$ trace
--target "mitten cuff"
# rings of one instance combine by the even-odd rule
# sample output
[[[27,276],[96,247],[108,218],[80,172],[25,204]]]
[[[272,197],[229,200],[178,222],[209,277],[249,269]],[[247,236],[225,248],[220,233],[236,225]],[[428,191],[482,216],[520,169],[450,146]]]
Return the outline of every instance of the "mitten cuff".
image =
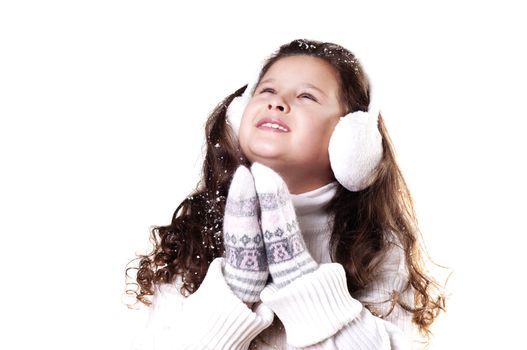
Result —
[[[273,312],[263,304],[259,304],[251,309],[231,291],[222,274],[222,268],[223,258],[216,258],[210,265],[206,277],[196,292],[186,298],[182,308],[182,314],[178,318],[181,337],[181,349],[230,349],[243,350],[247,349],[251,341],[264,329],[272,323],[274,316]]]
[[[264,288],[260,296],[263,303],[273,310],[283,323],[286,330],[288,344],[297,347],[303,347],[315,344],[335,334],[343,327],[352,321],[362,311],[362,304],[350,296],[347,287],[344,269],[339,263],[321,264],[318,269],[297,279],[280,290],[276,285],[271,284]]]

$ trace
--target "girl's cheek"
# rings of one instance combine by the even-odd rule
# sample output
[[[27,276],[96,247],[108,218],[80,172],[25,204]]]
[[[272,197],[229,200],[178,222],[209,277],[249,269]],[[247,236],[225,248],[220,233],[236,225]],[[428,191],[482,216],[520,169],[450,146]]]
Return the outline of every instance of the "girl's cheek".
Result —
[[[244,121],[248,121],[249,122],[255,115],[258,109],[258,106],[261,105],[261,100],[260,102],[258,98],[253,97],[249,102],[246,107],[242,117],[242,125]]]
[[[251,126],[251,120],[252,120],[251,116],[254,115],[254,110],[253,106],[249,103],[246,107],[244,111],[241,119],[240,124],[239,136],[243,138],[248,131],[249,133],[249,130]]]
[[[242,116],[241,124],[243,125],[249,121],[252,114],[253,109],[251,105],[252,104],[248,104],[244,111],[243,115]]]

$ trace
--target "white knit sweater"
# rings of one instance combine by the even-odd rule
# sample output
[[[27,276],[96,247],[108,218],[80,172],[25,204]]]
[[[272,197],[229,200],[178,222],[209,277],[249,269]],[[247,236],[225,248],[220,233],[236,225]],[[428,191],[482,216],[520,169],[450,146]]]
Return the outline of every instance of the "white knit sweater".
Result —
[[[375,316],[363,306],[363,302],[372,305],[381,314],[386,312],[393,306],[389,299],[393,290],[402,291],[407,281],[407,276],[402,249],[394,243],[375,280],[367,288],[352,296],[348,292],[344,269],[340,264],[331,262],[328,245],[331,231],[332,220],[322,208],[336,193],[337,183],[333,182],[318,189],[298,195],[291,195],[301,231],[309,251],[320,266],[315,272],[303,276],[281,289],[270,283],[261,293],[262,302],[254,305],[251,309],[233,294],[223,278],[221,266],[223,258],[218,258],[213,261],[200,288],[193,295],[186,296],[180,295],[181,278],[173,284],[166,284],[156,288],[147,324],[142,333],[137,336],[134,349],[148,350],[173,349],[222,349],[229,350],[247,349],[254,339],[251,349],[308,349],[312,350],[347,349],[408,349],[413,331],[410,315],[397,306],[385,320]],[[402,293],[403,301],[412,304],[411,290]],[[272,321],[275,315],[279,320]]]

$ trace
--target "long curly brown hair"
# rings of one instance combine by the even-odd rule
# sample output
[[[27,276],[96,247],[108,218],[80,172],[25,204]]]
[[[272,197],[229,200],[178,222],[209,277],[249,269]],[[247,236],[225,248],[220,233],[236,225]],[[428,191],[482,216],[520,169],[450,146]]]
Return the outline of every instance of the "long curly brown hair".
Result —
[[[394,297],[394,303],[399,303],[404,310],[413,314],[413,321],[424,335],[430,335],[429,328],[440,311],[444,310],[445,298],[440,285],[429,275],[425,265],[424,256],[412,198],[397,163],[390,138],[380,114],[378,122],[378,127],[382,136],[383,158],[375,173],[375,181],[367,188],[358,192],[351,192],[339,185],[335,196],[328,205],[329,214],[334,214],[334,222],[330,245],[333,261],[344,265],[347,275],[347,282],[350,294],[368,286],[389,248],[389,235],[395,236],[403,248],[409,277],[408,288],[412,288],[414,296],[414,305],[408,305]],[[232,129],[226,122],[226,109],[232,100],[243,93],[247,86],[243,86],[227,97],[212,111],[205,125],[206,153],[202,170],[202,176],[196,188],[176,209],[169,225],[152,227],[150,239],[154,249],[148,254],[140,255],[129,264],[126,270],[128,293],[133,295],[135,301],[149,305],[156,285],[173,282],[178,274],[182,277],[182,293],[192,293],[199,288],[213,259],[224,254],[222,231],[224,209],[230,181],[239,165],[251,165],[242,153]],[[359,110],[367,111],[369,103],[369,81],[360,64],[353,54],[339,45],[309,40],[295,40],[282,46],[267,60],[260,73],[260,79],[277,60],[291,55],[309,55],[321,58],[330,63],[337,71],[340,79],[341,99],[350,112]]]

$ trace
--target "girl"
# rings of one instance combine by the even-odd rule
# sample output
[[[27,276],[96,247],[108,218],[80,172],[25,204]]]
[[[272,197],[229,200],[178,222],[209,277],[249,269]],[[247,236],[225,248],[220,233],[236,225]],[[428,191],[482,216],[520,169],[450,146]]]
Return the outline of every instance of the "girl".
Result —
[[[153,228],[151,238],[154,248],[150,254],[141,256],[136,278],[138,288],[134,291],[137,301],[150,305],[150,321],[135,343],[137,349],[407,349],[414,329],[428,336],[430,326],[444,306],[444,295],[438,292],[438,286],[425,270],[418,238],[419,233],[410,194],[395,159],[391,143],[366,75],[354,55],[339,45],[307,40],[295,40],[283,46],[266,61],[256,80],[233,93],[214,109],[206,124],[207,148],[200,187],[177,207],[170,225]]]

